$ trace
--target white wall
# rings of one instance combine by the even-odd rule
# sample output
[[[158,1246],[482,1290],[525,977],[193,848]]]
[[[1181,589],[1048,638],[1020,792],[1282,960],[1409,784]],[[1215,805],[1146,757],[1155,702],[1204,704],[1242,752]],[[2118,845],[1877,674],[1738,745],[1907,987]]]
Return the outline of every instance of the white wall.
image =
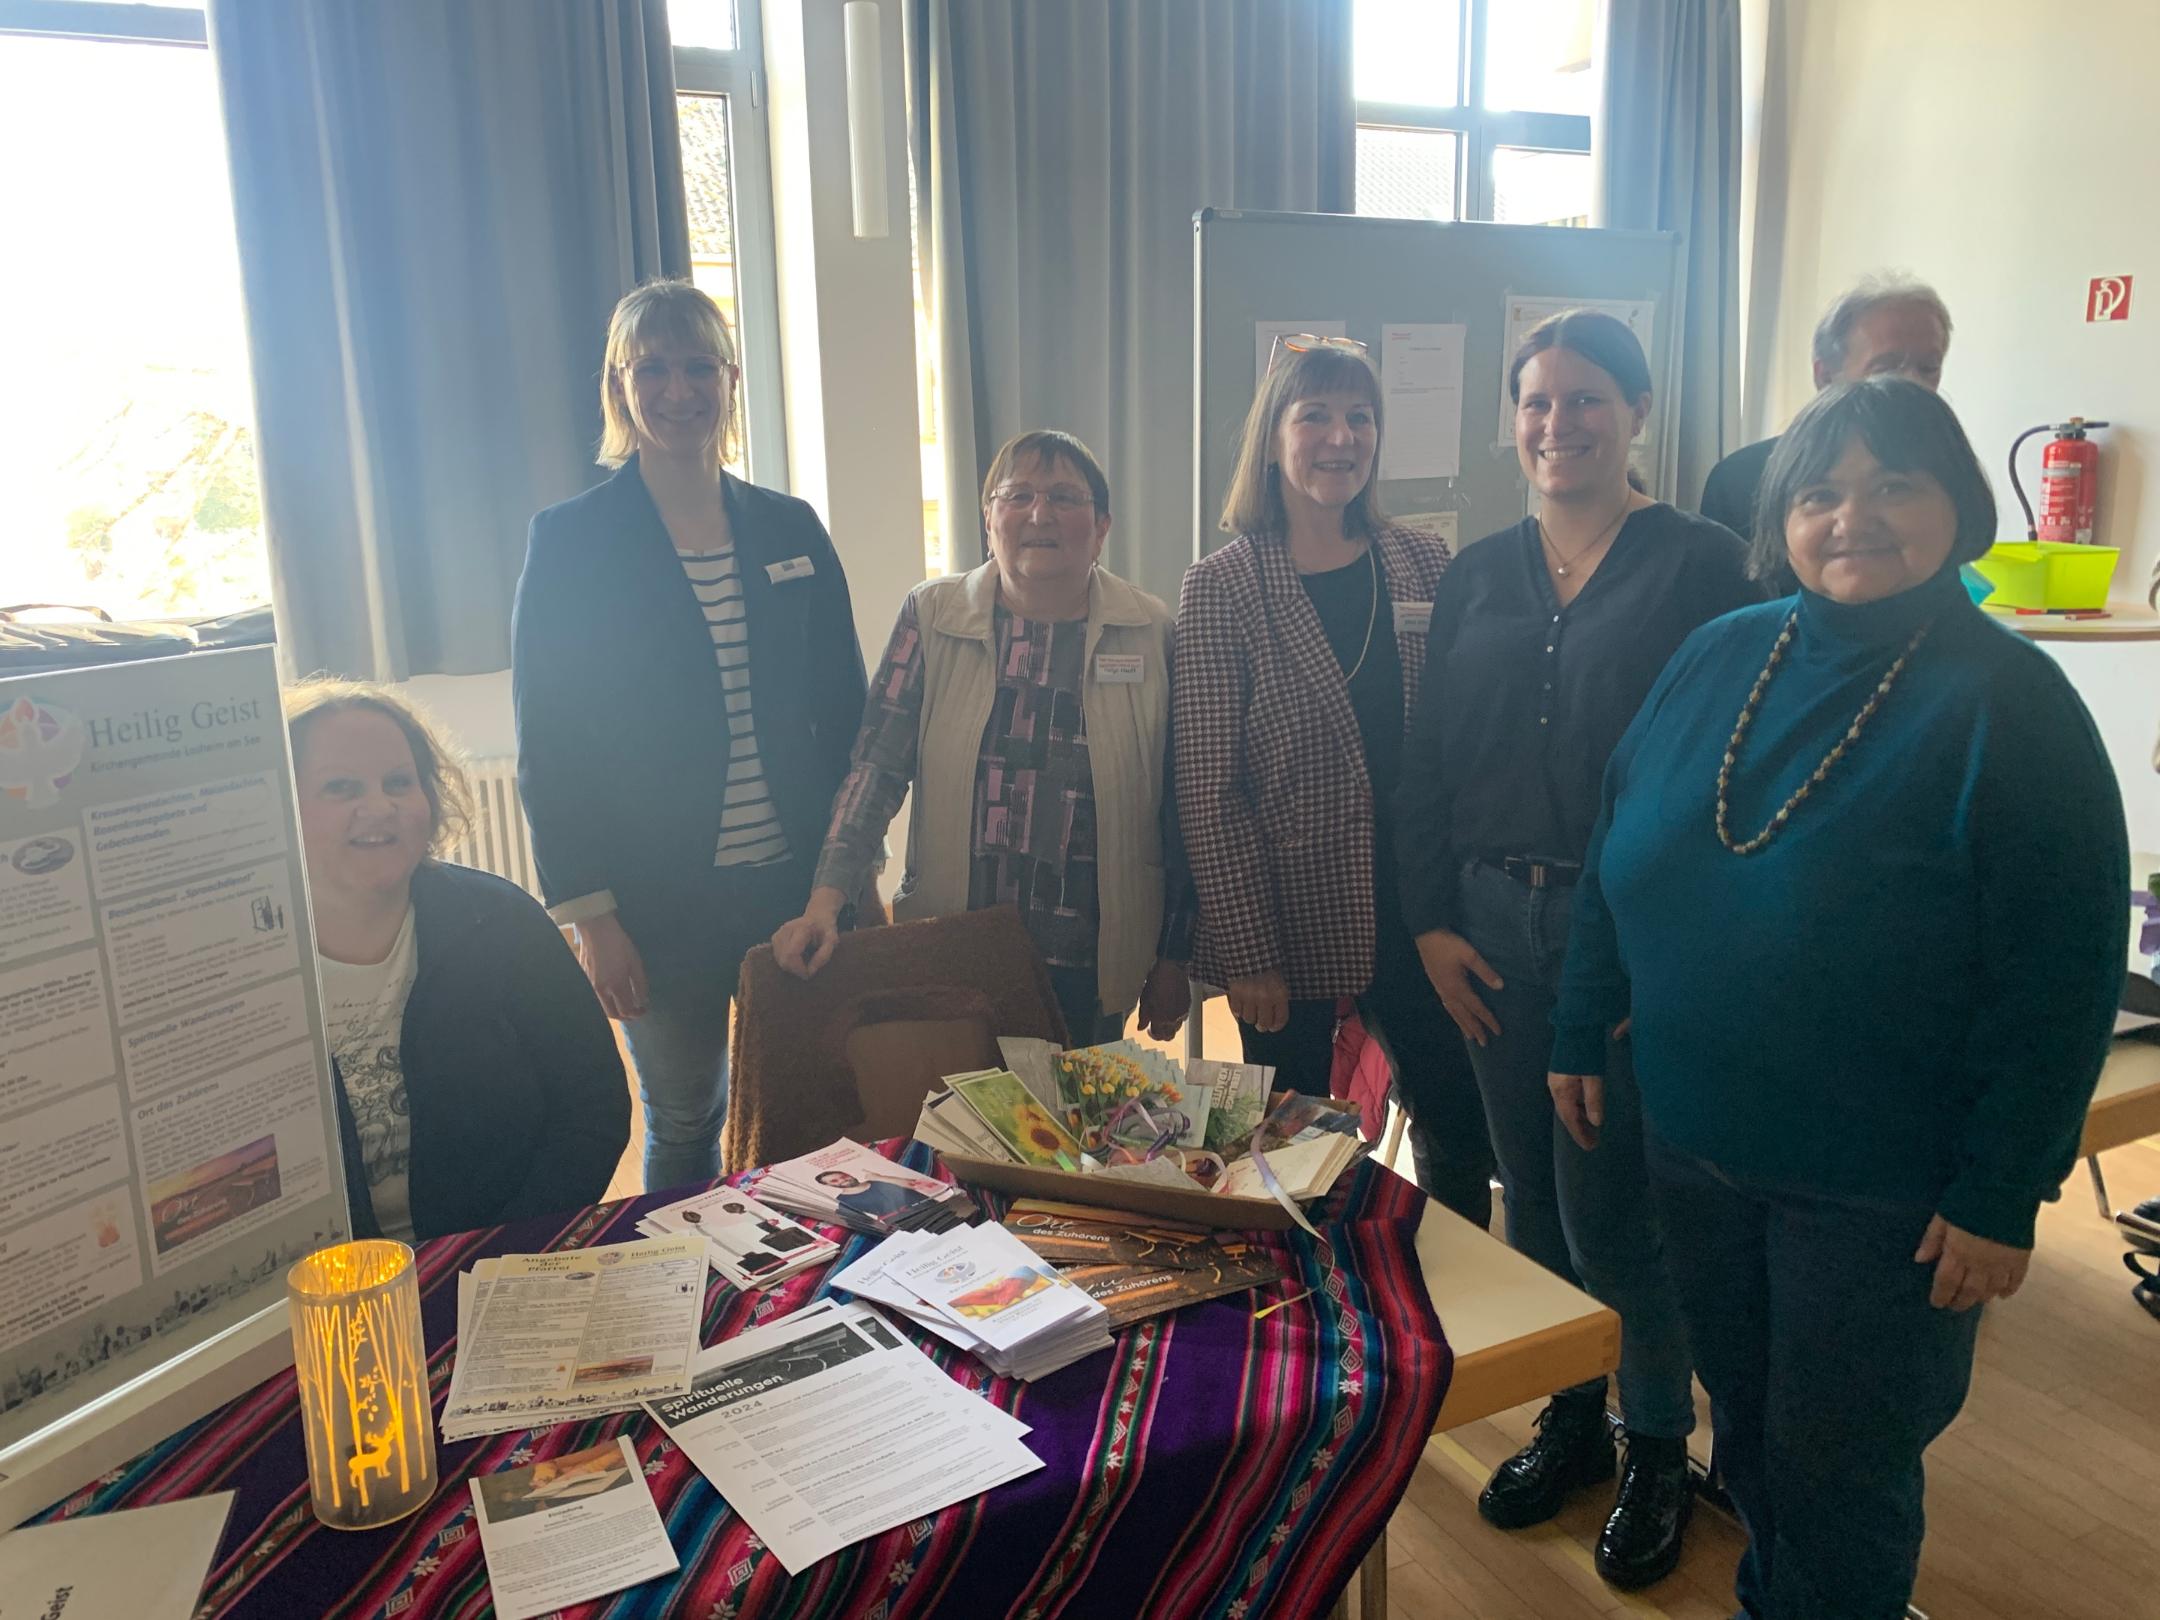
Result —
[[[2160,558],[2160,88],[2160,3],[2150,0],[1768,0],[1759,128],[1749,332],[1749,436],[1772,432],[1810,395],[1809,340],[1818,314],[1847,285],[1869,271],[1904,270],[1934,284],[1957,323],[1943,385],[1996,484],[2004,537],[2022,536],[2023,520],[2002,469],[2011,437],[2024,427],[2077,414],[2116,424],[2102,435],[2101,539],[2124,550],[2113,584],[2118,599],[2140,602]],[[2100,647],[2050,645],[2092,708],[2121,774],[2135,845],[2160,850],[2160,782],[2151,761],[2160,715],[2160,642]],[[2130,321],[2087,325],[2084,296],[2091,276],[2135,274]]]

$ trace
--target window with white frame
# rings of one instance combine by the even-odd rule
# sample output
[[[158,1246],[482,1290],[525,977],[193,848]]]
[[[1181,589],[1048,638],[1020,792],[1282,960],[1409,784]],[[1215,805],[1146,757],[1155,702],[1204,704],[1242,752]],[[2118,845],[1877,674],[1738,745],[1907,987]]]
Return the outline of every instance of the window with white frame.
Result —
[[[1385,217],[1580,225],[1587,223],[1592,185],[1590,126],[1597,76],[1594,48],[1596,0],[1355,0],[1356,211]]]
[[[0,515],[0,608],[34,602],[93,608],[121,618],[203,618],[270,601],[272,587],[260,504],[246,332],[223,127],[201,0],[160,6],[89,0],[0,0],[0,153],[0,214],[16,228],[0,261],[0,308],[11,313],[12,374],[35,382],[0,392],[0,443],[9,470],[7,511]],[[743,350],[744,441],[754,477],[785,487],[771,199],[756,5],[729,0],[670,0],[694,278],[727,309]]]
[[[692,277],[725,311],[741,348],[744,464],[733,469],[767,485],[786,489],[787,468],[780,370],[771,176],[765,117],[759,6],[750,0],[669,0],[685,196],[691,241]]]
[[[251,387],[224,137],[201,5],[110,5],[91,0],[0,3],[0,154],[0,215],[10,223],[9,249],[0,255],[0,307],[9,313],[10,372],[21,384],[0,391],[0,448],[8,467],[6,509],[0,516],[0,607],[33,602],[90,608],[127,618],[206,617],[269,601],[270,585],[257,479]]]

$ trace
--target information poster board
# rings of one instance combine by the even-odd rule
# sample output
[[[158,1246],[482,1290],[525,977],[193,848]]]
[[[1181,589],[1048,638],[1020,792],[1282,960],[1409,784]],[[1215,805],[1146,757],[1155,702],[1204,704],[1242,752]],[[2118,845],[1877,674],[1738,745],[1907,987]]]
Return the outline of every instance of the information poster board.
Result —
[[[280,1299],[290,1264],[348,1231],[332,1073],[324,1039],[292,779],[272,650],[251,648],[0,680],[0,1450]]]

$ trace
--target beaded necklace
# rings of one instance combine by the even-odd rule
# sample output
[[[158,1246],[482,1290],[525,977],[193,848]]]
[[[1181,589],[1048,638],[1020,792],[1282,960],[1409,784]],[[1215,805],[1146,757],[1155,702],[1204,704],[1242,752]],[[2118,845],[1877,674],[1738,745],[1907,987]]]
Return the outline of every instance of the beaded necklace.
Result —
[[[1741,744],[1798,628],[1798,610],[1788,618],[1744,704],[1726,748],[1717,780],[1715,819],[1717,835],[1725,848],[1736,855],[1749,856],[1766,847],[1785,826],[1794,811],[1827,776],[1874,716],[1913,655],[1932,629],[1933,620],[1924,623],[1915,631],[1843,735],[1805,781],[1776,812],[1758,834],[1744,841],[1735,841],[1729,829],[1728,792]]]

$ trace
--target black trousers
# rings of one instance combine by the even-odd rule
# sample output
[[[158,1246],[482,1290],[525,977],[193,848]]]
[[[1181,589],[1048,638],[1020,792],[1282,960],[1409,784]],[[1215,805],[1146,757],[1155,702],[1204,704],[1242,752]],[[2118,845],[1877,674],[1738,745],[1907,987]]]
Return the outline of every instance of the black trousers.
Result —
[[[1922,1453],[1956,1416],[1968,1392],[1980,1311],[1949,1312],[1927,1302],[1935,1268],[1912,1260],[1932,1210],[1763,1185],[1679,1153],[1652,1138],[1647,1147],[1651,1187],[1696,1369],[1712,1399],[1717,1461],[1750,1538],[1735,1583],[1746,1614],[1760,1620],[1902,1620],[1911,1594],[1924,1533]]]
[[[1494,1155],[1481,1098],[1463,1038],[1426,978],[1414,942],[1392,906],[1383,903],[1373,982],[1355,1001],[1368,1033],[1380,1043],[1394,1071],[1398,1097],[1411,1117],[1410,1138],[1419,1182],[1438,1202],[1482,1228],[1489,1226]],[[1245,1062],[1273,1066],[1279,1087],[1318,1096],[1327,1096],[1332,1068],[1336,999],[1291,1000],[1285,1027],[1269,1034],[1238,1020]]]

